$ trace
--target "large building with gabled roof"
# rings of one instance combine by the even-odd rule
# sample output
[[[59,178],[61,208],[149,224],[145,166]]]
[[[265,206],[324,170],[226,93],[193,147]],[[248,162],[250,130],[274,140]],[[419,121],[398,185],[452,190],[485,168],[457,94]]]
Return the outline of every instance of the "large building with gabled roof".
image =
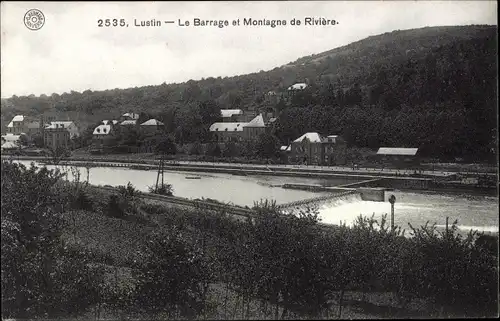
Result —
[[[316,132],[308,132],[293,141],[289,147],[283,148],[290,152],[289,160],[293,163],[323,165],[336,165],[345,163],[345,153],[346,145],[344,140],[340,136],[336,135],[323,136]]]
[[[257,140],[260,135],[266,131],[266,126],[262,114],[259,114],[250,121],[248,122],[217,122],[211,125],[209,129],[212,134],[213,132],[214,140],[218,142],[227,142],[232,141],[236,142],[249,141],[253,141]]]

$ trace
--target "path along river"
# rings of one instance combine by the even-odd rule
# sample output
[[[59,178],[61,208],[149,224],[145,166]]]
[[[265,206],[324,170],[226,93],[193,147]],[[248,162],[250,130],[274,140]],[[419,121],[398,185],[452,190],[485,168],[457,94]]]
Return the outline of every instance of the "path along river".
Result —
[[[364,201],[358,196],[351,195],[341,199],[333,200],[318,204],[319,214],[323,223],[339,224],[341,220],[349,225],[360,215],[367,216],[374,214],[378,221],[384,213],[390,213],[390,205],[387,200],[390,195],[394,194],[397,200],[395,206],[395,224],[404,228],[408,229],[408,223],[417,226],[423,225],[428,221],[443,226],[448,215],[450,223],[457,219],[459,228],[463,231],[473,229],[486,232],[498,232],[499,227],[498,208],[498,197],[443,194],[429,192],[419,193],[395,190],[390,192],[386,192],[386,202],[378,202]],[[287,184],[318,184],[330,186],[336,186],[352,182],[342,179],[324,179],[265,176],[239,176],[227,174],[209,173],[178,172],[168,171],[165,175],[165,181],[173,186],[175,196],[190,198],[210,198],[225,202],[231,202],[237,205],[252,206],[254,202],[263,199],[273,199],[279,204],[325,195],[325,193],[317,193],[299,190],[284,189],[276,185]],[[96,167],[89,170],[89,180],[91,184],[116,186],[125,185],[130,182],[141,191],[147,191],[149,186],[155,183],[157,174],[155,170],[150,171],[115,168]],[[87,173],[85,168],[79,167],[82,181],[86,179]],[[30,161],[18,161],[29,167]],[[200,179],[187,179],[185,178],[199,175]],[[70,171],[67,177],[72,180]],[[55,166],[48,165],[49,170]]]

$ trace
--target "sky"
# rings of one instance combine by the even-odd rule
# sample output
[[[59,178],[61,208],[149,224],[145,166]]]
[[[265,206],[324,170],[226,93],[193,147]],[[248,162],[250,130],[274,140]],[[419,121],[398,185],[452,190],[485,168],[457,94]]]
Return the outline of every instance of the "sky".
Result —
[[[323,52],[375,35],[398,30],[435,26],[482,24],[497,25],[497,1],[329,1],[167,2],[17,2],[1,1],[1,97],[62,93],[71,91],[100,90],[184,82],[203,78],[231,76],[269,70],[284,65],[301,57]],[[24,18],[29,9],[39,9],[45,17],[45,24],[38,30],[30,30],[25,26]],[[243,18],[286,20],[287,26],[243,26]],[[229,26],[221,28],[212,26],[192,26],[195,18],[203,20],[228,20]],[[308,17],[335,20],[339,24],[326,26],[306,26],[303,21]],[[98,19],[119,19],[124,19],[128,27],[98,27]],[[158,27],[136,27],[135,22],[152,20],[176,22]],[[301,26],[289,24],[292,19],[301,20]],[[233,26],[231,22],[240,18],[240,25]],[[179,22],[189,21],[190,26],[181,26]]]

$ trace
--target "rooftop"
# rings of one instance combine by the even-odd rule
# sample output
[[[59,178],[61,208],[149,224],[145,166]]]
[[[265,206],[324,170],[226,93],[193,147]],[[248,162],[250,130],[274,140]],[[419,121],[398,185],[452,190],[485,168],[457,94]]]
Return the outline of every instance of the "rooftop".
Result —
[[[96,127],[93,132],[94,135],[106,135],[110,134],[111,130],[111,125],[104,125],[104,124]]]
[[[293,85],[289,87],[288,86],[288,90],[301,90],[306,88],[307,86],[307,84],[305,83],[297,83]]]
[[[14,149],[18,148],[18,145],[13,142],[9,141],[8,141],[1,145],[2,150],[3,149]]]
[[[12,120],[8,125],[7,127],[13,127],[13,122],[20,122],[24,121],[24,116],[22,115],[17,115],[15,116],[14,116]]]
[[[336,144],[339,143],[339,144],[344,142],[344,141],[341,136],[337,135],[333,135],[323,136],[316,132],[309,132],[292,141],[295,142],[301,142],[305,139],[307,138],[311,143],[332,143]]]
[[[74,123],[73,121],[52,121],[48,124],[47,124],[45,128],[47,129],[64,128],[68,128],[71,124],[75,124]]]
[[[414,156],[418,153],[418,148],[400,148],[386,147],[382,147],[378,149],[377,155],[399,155],[410,156]]]
[[[157,126],[164,125],[163,123],[155,119],[151,119],[141,124],[141,126]]]
[[[211,131],[243,131],[243,127],[248,123],[238,122],[231,122],[233,123],[227,122],[218,122],[213,124],[212,124],[209,129]]]
[[[260,114],[257,116],[249,122],[218,122],[211,125],[209,129],[211,131],[243,131],[244,126],[245,127],[265,127],[264,121],[262,115],[263,114]]]
[[[9,134],[9,133],[5,135],[3,135],[1,136],[2,140],[13,142],[17,141],[18,140],[19,140],[20,135]]]
[[[124,121],[119,124],[121,125],[136,125],[137,121],[138,120],[133,119],[135,120],[124,120]]]
[[[108,120],[104,120],[101,122],[105,125],[110,125],[112,123],[114,125],[118,123],[118,120],[111,120],[113,121]]]
[[[49,123],[54,124],[60,124],[69,125],[75,122],[71,121],[52,121]]]
[[[243,114],[243,111],[240,109],[222,109],[221,112],[222,117],[224,118],[228,118],[234,115],[239,115]]]
[[[135,113],[126,113],[121,116],[123,117],[127,117],[132,119],[133,120],[137,120],[139,117],[139,115]]]
[[[244,126],[247,127],[265,127],[264,119],[263,118],[262,114],[260,114],[257,116]]]
[[[293,141],[296,142],[301,142],[305,139],[307,138],[310,142],[317,143],[321,143],[322,141],[322,137],[316,132],[309,132],[305,134]]]

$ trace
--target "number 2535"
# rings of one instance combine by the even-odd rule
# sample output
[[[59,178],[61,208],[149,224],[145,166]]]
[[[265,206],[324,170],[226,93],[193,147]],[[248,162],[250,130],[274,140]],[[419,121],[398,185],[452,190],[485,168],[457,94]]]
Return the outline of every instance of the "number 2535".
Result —
[[[125,19],[99,19],[97,20],[98,26],[99,27],[108,27],[112,26],[115,27],[119,26],[123,27],[126,26],[126,22]]]

